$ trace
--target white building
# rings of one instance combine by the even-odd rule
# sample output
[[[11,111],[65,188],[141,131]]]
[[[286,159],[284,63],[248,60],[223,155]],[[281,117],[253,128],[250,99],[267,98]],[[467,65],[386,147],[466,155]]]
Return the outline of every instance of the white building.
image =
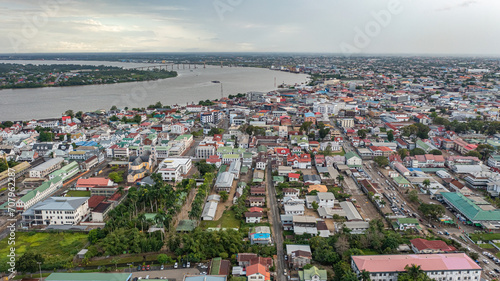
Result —
[[[38,166],[37,166],[30,170],[30,177],[35,178],[42,178],[59,169],[60,169],[64,160],[63,158],[54,158],[47,161],[45,162]]]
[[[339,123],[342,128],[353,128],[354,126],[354,119],[353,119],[347,118],[349,119],[339,119]]]
[[[75,225],[81,222],[89,213],[89,208],[88,203],[89,197],[52,197],[44,201],[37,203],[22,214],[23,225],[27,226],[38,225]]]
[[[313,106],[313,112],[319,112],[319,113],[331,115],[332,114],[337,114],[338,112],[338,108],[337,104],[327,103],[314,103]]]
[[[192,166],[192,162],[191,158],[166,158],[159,164],[158,173],[161,173],[163,181],[176,182],[181,181],[187,173],[191,170]]]
[[[319,207],[329,208],[333,208],[334,206],[335,201],[335,197],[333,193],[329,192],[318,192],[317,195],[312,195],[306,196],[306,200],[307,208],[310,208],[309,209],[313,208],[312,204],[313,202],[317,202]]]

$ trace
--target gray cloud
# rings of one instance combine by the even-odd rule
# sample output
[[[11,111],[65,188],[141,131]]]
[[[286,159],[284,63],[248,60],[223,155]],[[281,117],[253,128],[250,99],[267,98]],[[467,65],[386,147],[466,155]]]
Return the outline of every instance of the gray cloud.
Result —
[[[169,0],[132,1],[128,0],[24,0],[20,2],[0,0],[0,33],[5,40],[0,40],[0,52],[69,52],[92,51],[151,51],[158,52],[181,51],[205,51],[340,52],[340,45],[344,42],[350,43],[376,19],[374,14],[383,14],[391,1],[398,1],[403,10],[400,14],[392,15],[389,24],[380,29],[359,52],[363,53],[499,54],[498,46],[500,39],[494,36],[500,23],[497,13],[500,9],[500,0],[468,0],[460,2],[453,0],[358,0],[354,1],[334,0],[305,1],[301,0],[208,0]],[[58,5],[51,11],[46,11],[43,4],[63,1],[67,4]],[[33,17],[49,14],[45,23],[33,24]],[[31,24],[36,32],[27,34],[27,23]],[[213,3],[222,3],[226,9],[218,10]],[[22,43],[14,49],[12,37]]]

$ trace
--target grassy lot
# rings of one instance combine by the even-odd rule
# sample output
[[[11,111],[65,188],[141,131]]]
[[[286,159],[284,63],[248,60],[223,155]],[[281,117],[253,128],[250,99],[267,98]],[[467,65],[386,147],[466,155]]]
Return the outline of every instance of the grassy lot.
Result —
[[[362,249],[363,255],[379,255],[379,253],[377,251],[364,249],[363,251]]]
[[[16,275],[13,280],[21,280],[25,278],[30,279],[32,279],[29,277],[34,276],[32,277],[36,278],[40,277],[40,274],[35,272],[36,273],[31,274],[21,275]],[[44,278],[49,276],[52,272],[48,272],[46,273],[42,273],[42,277]]]
[[[225,228],[239,228],[241,223],[241,221],[236,219],[233,211],[227,210],[229,211],[224,211],[223,214],[219,220],[215,221],[202,221],[200,225],[203,228],[214,228],[218,227]]]
[[[114,268],[114,263],[113,259],[117,258],[117,264],[134,263],[136,266],[143,263],[143,256],[146,256],[146,263],[148,264],[152,264],[152,262],[156,262],[157,260],[158,253],[143,253],[141,254],[129,255],[113,256],[106,258],[96,260],[92,260],[86,265],[89,266],[113,266]]]
[[[493,249],[494,247],[493,245],[489,244],[478,244],[479,247],[486,249]]]
[[[85,191],[75,190],[71,190],[67,192],[66,197],[90,197],[91,195],[91,191]]]
[[[19,257],[28,250],[41,254],[44,259],[44,263],[41,268],[52,269],[62,267],[69,262],[71,262],[73,258],[87,243],[87,234],[83,233],[45,233],[23,232],[17,232],[15,241],[16,255]],[[4,271],[6,266],[8,250],[12,245],[8,245],[8,239],[3,239],[0,243],[0,271]]]
[[[345,155],[345,151],[342,147],[342,151],[338,152],[335,152],[331,154],[333,155],[337,155],[344,156]]]
[[[472,240],[477,241],[487,241],[496,240],[500,240],[500,233],[481,233],[479,234],[471,234],[469,235]]]

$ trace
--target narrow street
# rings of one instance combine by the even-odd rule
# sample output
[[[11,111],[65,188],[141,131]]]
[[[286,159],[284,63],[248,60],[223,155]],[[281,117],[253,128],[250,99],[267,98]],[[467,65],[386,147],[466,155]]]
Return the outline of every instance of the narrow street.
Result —
[[[278,263],[276,265],[277,281],[286,281],[286,278],[284,274],[283,275],[285,266],[284,261],[283,236],[281,224],[279,211],[277,203],[276,195],[276,191],[272,181],[271,164],[268,160],[266,178],[269,191],[269,198],[270,200],[269,204],[272,215],[272,219],[273,223],[272,225],[275,239],[275,243],[277,250],[277,259]]]

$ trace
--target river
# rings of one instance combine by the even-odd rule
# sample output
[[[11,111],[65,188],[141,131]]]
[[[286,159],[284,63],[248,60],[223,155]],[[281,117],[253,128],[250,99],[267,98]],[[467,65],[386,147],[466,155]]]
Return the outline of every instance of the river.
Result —
[[[196,103],[200,100],[221,98],[221,87],[226,98],[229,94],[245,93],[251,91],[268,91],[276,89],[275,84],[301,84],[306,82],[308,75],[268,70],[259,68],[207,66],[198,65],[195,70],[192,64],[190,70],[186,64],[184,69],[178,69],[174,65],[174,70],[178,72],[178,77],[152,81],[65,87],[51,87],[28,89],[12,89],[0,90],[0,121],[26,120],[59,117],[67,110],[80,111],[94,111],[100,109],[108,109],[114,105],[121,107],[145,107],[158,101],[166,105]],[[153,65],[145,63],[135,63],[96,61],[40,61],[18,60],[0,60],[0,63],[67,64],[99,65],[120,66],[126,68],[132,68]],[[211,81],[219,81],[222,83],[215,83]]]

